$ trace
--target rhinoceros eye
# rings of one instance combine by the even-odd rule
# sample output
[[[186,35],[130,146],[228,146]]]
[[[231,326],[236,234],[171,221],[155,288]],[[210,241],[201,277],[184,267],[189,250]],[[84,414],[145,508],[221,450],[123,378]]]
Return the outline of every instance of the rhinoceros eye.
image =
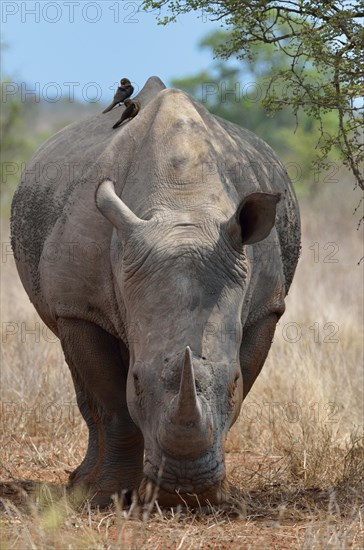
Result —
[[[233,380],[228,386],[228,394],[229,404],[231,408],[233,408],[235,404],[235,393],[238,385],[239,377],[239,373],[236,373]]]
[[[136,395],[140,395],[141,391],[139,380],[139,376],[135,373],[133,373],[134,386],[135,388]]]

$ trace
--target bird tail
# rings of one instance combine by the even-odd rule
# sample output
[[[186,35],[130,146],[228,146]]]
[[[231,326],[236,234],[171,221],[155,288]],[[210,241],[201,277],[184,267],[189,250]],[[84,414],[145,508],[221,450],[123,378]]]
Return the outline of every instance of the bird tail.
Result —
[[[115,105],[113,102],[112,104],[107,107],[107,108],[102,111],[103,114],[108,112],[112,110]]]

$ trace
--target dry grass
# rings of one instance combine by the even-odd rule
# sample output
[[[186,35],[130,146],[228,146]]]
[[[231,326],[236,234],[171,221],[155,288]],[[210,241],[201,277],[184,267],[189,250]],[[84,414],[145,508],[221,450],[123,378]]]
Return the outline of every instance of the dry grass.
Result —
[[[234,514],[214,509],[207,512],[140,510],[136,506],[124,511],[119,506],[103,512],[89,510],[87,503],[80,507],[63,495],[68,473],[82,460],[86,442],[86,433],[76,406],[71,380],[58,343],[44,329],[19,283],[11,256],[2,262],[2,404],[1,413],[2,485],[2,548],[63,549],[126,549],[251,548],[358,549],[364,547],[363,505],[364,499],[363,391],[362,265],[356,265],[362,255],[360,236],[351,213],[356,201],[349,188],[343,201],[338,186],[330,190],[331,202],[323,196],[316,203],[303,205],[303,246],[297,274],[287,301],[287,310],[277,329],[274,343],[263,371],[244,404],[240,417],[227,440],[227,463],[230,480],[240,492]]]

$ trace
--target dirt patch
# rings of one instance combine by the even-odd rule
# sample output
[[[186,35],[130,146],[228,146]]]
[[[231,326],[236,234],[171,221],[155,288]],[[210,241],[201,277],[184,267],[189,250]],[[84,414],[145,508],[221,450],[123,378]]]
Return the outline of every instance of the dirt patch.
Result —
[[[4,547],[23,549],[25,540],[33,541],[35,548],[109,548],[137,549],[141,548],[166,549],[256,549],[341,548],[362,548],[364,541],[364,528],[360,514],[354,513],[353,507],[344,506],[339,487],[326,490],[319,488],[289,487],[268,480],[266,485],[249,491],[242,485],[243,473],[250,480],[254,479],[254,472],[261,475],[263,471],[272,471],[282,464],[282,458],[274,455],[265,457],[249,452],[229,452],[226,459],[229,478],[236,486],[237,507],[220,507],[191,511],[180,508],[173,510],[162,510],[157,506],[148,511],[140,507],[121,509],[118,504],[106,510],[91,510],[86,502],[76,507],[67,499],[65,491],[69,470],[49,470],[38,466],[26,467],[24,461],[28,457],[17,455],[19,466],[10,472],[3,472],[3,480],[0,484],[0,494],[2,505],[2,530]],[[39,437],[36,441],[38,451],[44,445],[52,446],[52,442]],[[21,532],[17,543],[14,539],[14,529]],[[19,441],[14,438],[13,445],[16,450]],[[357,498],[355,506],[359,512],[360,506]]]

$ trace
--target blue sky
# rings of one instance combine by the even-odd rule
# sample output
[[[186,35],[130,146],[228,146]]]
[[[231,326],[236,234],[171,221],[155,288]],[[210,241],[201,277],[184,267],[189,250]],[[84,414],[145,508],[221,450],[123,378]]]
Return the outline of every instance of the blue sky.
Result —
[[[210,52],[198,50],[198,42],[206,33],[219,28],[219,23],[208,21],[203,14],[197,12],[181,17],[176,23],[163,27],[157,25],[156,14],[139,12],[140,2],[134,0],[106,1],[12,1],[2,0],[1,7],[2,40],[8,46],[3,53],[2,76],[10,75],[26,85],[25,91],[37,89],[44,98],[59,94],[68,98],[68,92],[73,90],[76,98],[90,101],[101,93],[101,101],[106,102],[111,98],[119,79],[126,76],[134,83],[137,91],[150,75],[157,75],[168,85],[172,77],[182,77],[206,68],[213,61]]]

